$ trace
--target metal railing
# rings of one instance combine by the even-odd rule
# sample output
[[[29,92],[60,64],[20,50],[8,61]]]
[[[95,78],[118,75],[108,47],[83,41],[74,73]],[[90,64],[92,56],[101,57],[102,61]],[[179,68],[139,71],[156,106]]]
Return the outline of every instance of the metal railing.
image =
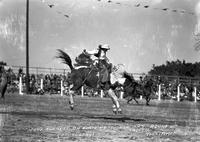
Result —
[[[58,74],[67,75],[67,73],[71,70],[67,69],[63,69],[53,68],[37,67],[29,67],[29,73],[32,74],[38,75],[39,74]],[[26,67],[24,66],[12,66],[11,64],[12,70],[13,68],[14,73],[18,73],[19,69],[22,69],[24,72],[26,69]]]

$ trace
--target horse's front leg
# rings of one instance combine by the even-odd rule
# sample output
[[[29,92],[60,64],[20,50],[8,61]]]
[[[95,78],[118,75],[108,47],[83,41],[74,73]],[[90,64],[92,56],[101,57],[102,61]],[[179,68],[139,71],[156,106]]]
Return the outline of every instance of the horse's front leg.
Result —
[[[118,99],[116,95],[112,89],[109,89],[108,92],[108,94],[112,100],[113,104],[113,111],[116,115],[117,112],[122,113],[122,111],[120,107],[120,105]]]

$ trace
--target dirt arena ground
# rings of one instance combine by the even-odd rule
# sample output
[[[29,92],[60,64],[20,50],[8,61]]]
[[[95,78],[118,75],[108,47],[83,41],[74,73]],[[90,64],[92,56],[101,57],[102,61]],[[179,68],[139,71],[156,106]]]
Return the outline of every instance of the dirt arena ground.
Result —
[[[38,96],[34,95],[25,95],[21,96],[17,94],[8,94],[5,101],[6,102],[0,101],[0,141],[5,142],[68,142],[72,141],[74,142],[78,141],[93,142],[95,141],[100,142],[126,142],[133,141],[142,142],[146,141],[151,142],[164,141],[180,141],[182,142],[191,141],[195,142],[200,141],[200,102],[197,103],[185,101],[181,102],[177,102],[172,100],[163,101],[151,100],[151,106],[144,106],[145,102],[140,100],[140,104],[136,105],[134,101],[129,105],[126,104],[125,100],[120,100],[124,114],[116,115],[112,113],[112,104],[110,98],[103,98],[75,97],[76,106],[74,111],[69,110],[68,100],[68,96],[51,95]]]

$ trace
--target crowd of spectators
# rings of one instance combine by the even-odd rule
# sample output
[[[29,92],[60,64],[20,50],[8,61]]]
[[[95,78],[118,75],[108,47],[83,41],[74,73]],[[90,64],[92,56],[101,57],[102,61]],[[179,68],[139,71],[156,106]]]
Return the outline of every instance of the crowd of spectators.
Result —
[[[194,99],[194,89],[196,86],[196,91],[198,99],[200,99],[200,84],[199,79],[176,76],[153,76],[153,78],[157,85],[157,89],[155,90],[159,90],[158,85],[161,85],[161,95],[162,99],[177,99],[177,96],[178,88],[179,86],[180,96],[181,100],[186,100],[193,101]]]
[[[65,86],[67,82],[67,75],[59,74],[44,74],[40,73],[42,74],[30,74],[29,77],[29,82],[30,80],[29,87],[29,92],[32,94],[45,94],[43,93],[55,94],[60,93],[61,87],[61,81],[62,79],[64,83],[65,81]],[[19,90],[19,83],[20,77],[22,78],[23,90],[25,93],[26,91],[25,83],[26,81],[26,75],[20,67],[18,73],[10,72],[8,79],[9,79],[8,84],[8,92],[15,92]],[[43,86],[41,89],[41,80],[43,80]]]

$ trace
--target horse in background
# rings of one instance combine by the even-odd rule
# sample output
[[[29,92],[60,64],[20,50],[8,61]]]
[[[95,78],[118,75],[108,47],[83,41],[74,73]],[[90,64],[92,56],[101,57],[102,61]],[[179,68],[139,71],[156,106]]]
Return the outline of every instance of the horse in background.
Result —
[[[157,88],[156,83],[151,77],[147,76],[145,76],[144,80],[140,83],[134,79],[134,77],[129,73],[125,71],[124,66],[123,64],[119,64],[118,66],[115,66],[113,70],[114,70],[111,74],[111,83],[116,86],[121,87],[123,88],[124,94],[124,98],[128,100],[127,101],[128,104],[134,99],[137,104],[139,103],[136,98],[143,96],[146,100],[146,105],[149,105],[149,103],[151,99],[151,94],[155,92]]]
[[[57,58],[61,59],[65,65],[66,63],[70,68],[71,72],[69,75],[69,94],[70,98],[69,102],[71,110],[75,109],[74,108],[74,100],[73,96],[74,92],[79,90],[83,85],[85,85],[92,88],[98,88],[103,90],[105,94],[107,93],[112,100],[113,104],[113,112],[116,113],[121,113],[122,111],[117,97],[115,93],[114,92],[114,86],[111,84],[110,79],[105,82],[105,78],[103,82],[102,83],[101,76],[101,69],[99,72],[99,70],[96,66],[92,65],[88,67],[75,68],[72,64],[72,62],[70,56],[62,50],[58,49],[58,54]]]
[[[123,85],[124,91],[124,98],[127,99],[127,103],[129,104],[131,100],[132,102],[133,98],[138,105],[140,103],[135,99],[138,98],[141,96],[143,96],[146,100],[146,105],[149,105],[149,103],[151,99],[151,94],[155,92],[154,89],[156,88],[153,79],[146,77],[144,81],[142,82],[144,83],[140,83],[136,81],[135,80],[132,75],[128,74],[129,73],[124,72],[124,75],[123,75],[125,79],[125,81]]]

